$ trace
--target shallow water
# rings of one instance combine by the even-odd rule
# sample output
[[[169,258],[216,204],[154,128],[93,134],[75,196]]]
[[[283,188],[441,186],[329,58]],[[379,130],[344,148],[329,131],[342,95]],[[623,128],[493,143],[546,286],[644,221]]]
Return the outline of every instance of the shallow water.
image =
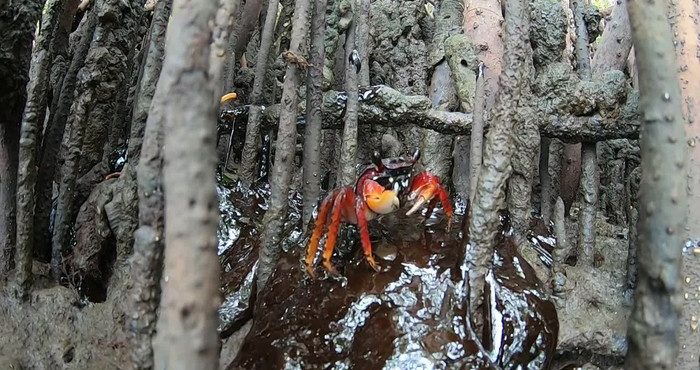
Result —
[[[257,257],[259,223],[266,208],[267,189],[247,190],[236,185],[219,189],[222,213],[219,249],[223,268],[222,285],[225,301],[220,310],[222,333],[226,335],[239,327],[254,314],[256,319],[239,355],[228,368],[311,368],[337,368],[434,369],[457,368],[511,368],[536,369],[547,368],[556,347],[558,324],[556,313],[533,269],[519,256],[509,233],[506,217],[495,257],[496,262],[488,278],[484,309],[486,324],[480,332],[483,343],[474,340],[475,335],[466,321],[464,302],[466,297],[461,264],[465,243],[459,230],[464,207],[460,207],[450,233],[446,232],[444,214],[437,210],[428,221],[420,216],[407,217],[400,211],[371,223],[372,244],[383,271],[376,273],[365,263],[354,227],[343,228],[333,261],[341,276],[328,276],[319,266],[316,280],[307,277],[301,261],[307,240],[299,221],[300,197],[294,193],[290,198],[290,217],[285,225],[284,252],[268,285],[254,304],[251,298],[254,294],[253,279]],[[548,248],[551,235],[541,235],[543,230],[535,227],[530,237],[543,244],[535,248]]]

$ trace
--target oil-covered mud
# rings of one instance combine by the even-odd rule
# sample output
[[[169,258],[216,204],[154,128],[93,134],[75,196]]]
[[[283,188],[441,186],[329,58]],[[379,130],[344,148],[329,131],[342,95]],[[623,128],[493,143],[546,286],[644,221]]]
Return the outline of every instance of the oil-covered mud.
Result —
[[[254,302],[253,278],[257,264],[257,227],[265,209],[266,189],[244,190],[239,186],[232,189],[220,189],[222,213],[220,253],[223,266],[222,289],[225,294],[225,302],[220,310],[222,335],[226,336],[254,316],[253,325],[230,369],[335,368],[399,368],[403,369],[446,368],[508,368],[547,369],[555,351],[558,333],[557,313],[530,265],[519,255],[504,223],[493,270],[489,273],[483,308],[484,323],[477,339],[473,323],[467,320],[465,302],[467,292],[461,268],[465,242],[460,231],[463,218],[459,214],[447,233],[445,215],[439,211],[426,221],[424,216],[403,217],[404,210],[371,222],[372,243],[382,269],[376,274],[365,262],[354,226],[343,227],[333,261],[340,274],[332,277],[318,266],[316,280],[308,277],[301,262],[307,240],[298,220],[299,197],[290,197],[290,217],[286,229],[285,250],[269,283]]]

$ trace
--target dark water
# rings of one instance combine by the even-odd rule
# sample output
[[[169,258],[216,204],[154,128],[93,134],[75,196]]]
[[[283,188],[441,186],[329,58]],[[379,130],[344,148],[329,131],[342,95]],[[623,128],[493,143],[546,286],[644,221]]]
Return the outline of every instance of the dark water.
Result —
[[[285,226],[285,250],[265,290],[259,293],[256,303],[250,298],[256,295],[253,283],[258,251],[259,223],[266,208],[267,188],[248,190],[234,184],[219,187],[222,217],[219,233],[219,253],[223,268],[222,285],[225,301],[220,310],[222,334],[228,335],[254,315],[255,321],[238,357],[229,365],[229,369],[347,369],[437,369],[460,368],[546,369],[554,354],[558,331],[557,315],[533,269],[518,254],[513,242],[509,237],[506,216],[494,259],[496,264],[488,276],[483,311],[486,325],[480,325],[478,331],[483,341],[475,340],[474,324],[468,324],[465,305],[466,293],[461,265],[465,242],[459,230],[462,216],[458,214],[450,232],[446,232],[444,214],[436,211],[428,222],[421,216],[405,217],[401,211],[371,223],[372,243],[383,271],[376,273],[365,263],[354,227],[344,227],[333,261],[341,277],[330,277],[319,267],[316,281],[306,276],[302,262],[307,241],[299,223],[300,197],[296,194],[290,197],[290,216]],[[541,235],[542,230],[532,230],[531,239],[542,239],[540,249],[550,248],[548,235]]]

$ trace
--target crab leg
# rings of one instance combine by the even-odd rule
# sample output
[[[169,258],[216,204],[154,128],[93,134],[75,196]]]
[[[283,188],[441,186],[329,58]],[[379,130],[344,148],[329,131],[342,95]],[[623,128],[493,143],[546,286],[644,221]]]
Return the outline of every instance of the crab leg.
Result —
[[[330,193],[322,202],[319,208],[319,212],[316,220],[315,225],[307,250],[307,255],[305,261],[306,269],[310,276],[315,276],[313,269],[313,264],[319,245],[320,239],[328,219],[329,212],[331,209],[335,199],[339,192],[337,190]]]
[[[341,221],[342,211],[345,199],[349,192],[352,197],[352,190],[345,188],[336,196],[333,206],[328,232],[323,255],[323,264],[327,271],[334,274],[337,272],[331,261],[334,248],[337,240],[337,236]]]
[[[451,223],[453,216],[453,209],[447,192],[441,184],[438,184],[438,189],[437,187],[436,191],[444,210],[447,217],[447,231],[451,230]]]
[[[368,225],[366,215],[368,208],[366,204],[362,199],[358,199],[355,206],[357,221],[358,228],[360,233],[362,246],[365,257],[368,263],[377,273],[380,269],[373,257]]]

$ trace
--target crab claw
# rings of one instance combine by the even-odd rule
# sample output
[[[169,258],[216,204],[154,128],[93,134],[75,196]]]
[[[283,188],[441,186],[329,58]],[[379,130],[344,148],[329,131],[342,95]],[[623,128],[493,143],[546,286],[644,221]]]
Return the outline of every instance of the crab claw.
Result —
[[[220,104],[223,104],[229,101],[231,101],[237,99],[237,93],[233,92],[231,92],[222,96],[220,100]]]
[[[400,205],[396,192],[386,189],[374,180],[365,180],[363,187],[363,193],[366,203],[370,210],[378,214],[388,214],[398,209]]]
[[[448,226],[453,214],[452,207],[447,193],[443,186],[442,186],[438,177],[426,171],[423,171],[414,178],[409,189],[408,201],[416,201],[413,205],[406,213],[406,215],[411,215],[421,208],[426,202],[432,207],[437,203],[432,199],[437,196],[443,207],[448,218]]]

